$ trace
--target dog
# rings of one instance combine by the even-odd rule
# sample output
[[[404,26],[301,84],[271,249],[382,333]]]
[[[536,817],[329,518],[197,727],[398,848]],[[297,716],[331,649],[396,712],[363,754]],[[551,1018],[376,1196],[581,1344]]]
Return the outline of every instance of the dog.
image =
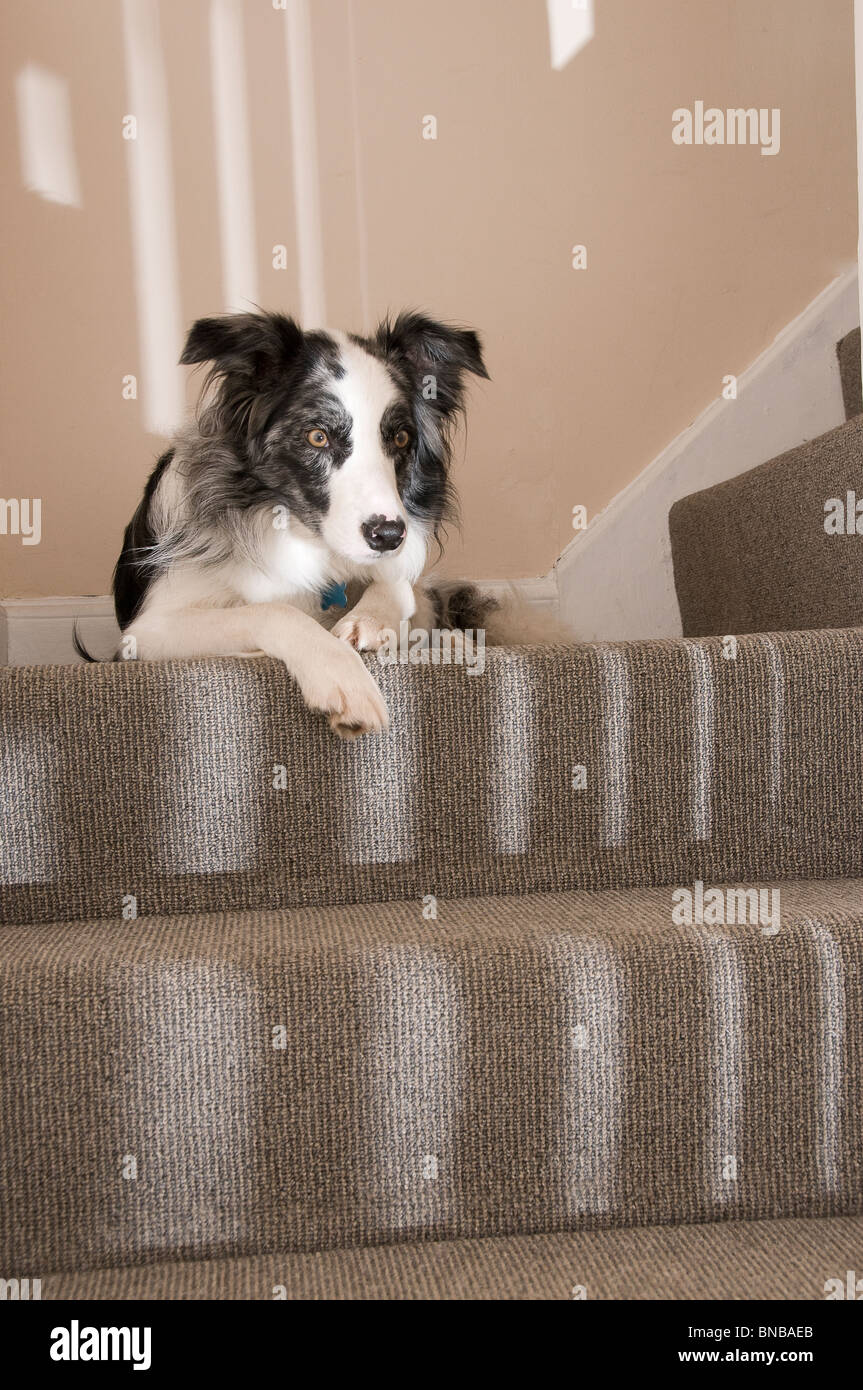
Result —
[[[456,511],[450,469],[453,428],[464,406],[467,376],[488,378],[479,335],[472,329],[447,325],[412,310],[384,320],[371,336],[305,330],[281,313],[259,312],[199,319],[188,333],[181,364],[210,364],[194,422],[181,429],[156,464],[125,535],[112,586],[124,652],[143,660],[265,653],[284,662],[309,708],[322,714],[339,737],[352,739],[387,728],[388,714],[379,689],[361,657],[406,622],[429,628],[482,626],[498,604],[469,585],[419,585],[430,546]],[[350,593],[357,599],[342,617],[332,610]]]

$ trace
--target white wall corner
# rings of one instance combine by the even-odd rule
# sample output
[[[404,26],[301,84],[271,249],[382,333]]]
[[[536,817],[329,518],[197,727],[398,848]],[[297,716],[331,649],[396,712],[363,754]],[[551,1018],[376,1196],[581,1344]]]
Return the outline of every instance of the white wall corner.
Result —
[[[571,541],[555,566],[560,594],[560,618],[583,641],[680,637],[682,629],[673,576],[668,516],[671,505],[684,496],[732,478],[839,425],[845,418],[836,350],[837,342],[860,323],[856,265],[843,272],[779,333],[768,349],[737,378],[737,400],[718,398]]]

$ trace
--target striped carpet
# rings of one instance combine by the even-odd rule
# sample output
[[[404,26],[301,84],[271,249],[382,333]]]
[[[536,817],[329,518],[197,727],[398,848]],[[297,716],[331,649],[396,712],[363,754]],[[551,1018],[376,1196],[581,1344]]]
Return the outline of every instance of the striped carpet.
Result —
[[[8,668],[0,672],[0,778],[0,922],[28,923],[414,898],[716,881],[863,875],[863,629],[702,640],[488,651],[485,674],[471,677],[461,668],[374,667],[393,716],[389,734],[343,746],[304,708],[282,667],[268,660],[125,663],[93,667]]]
[[[374,668],[392,712],[390,734],[344,746],[304,710],[281,666],[261,658],[0,671],[0,1196],[0,1278],[44,1278],[47,1296],[270,1298],[277,1283],[288,1297],[563,1298],[582,1285],[590,1297],[822,1297],[825,1280],[849,1271],[863,1207],[863,629],[488,652],[482,677],[451,668]]]
[[[0,933],[2,1016],[0,1269],[34,1274],[173,1260],[635,1225],[853,1214],[863,1209],[863,882],[773,884],[763,900],[781,913],[738,925],[682,921],[672,888],[439,900],[359,906],[6,927]],[[742,901],[722,894],[723,915]]]
[[[176,1263],[50,1276],[42,1280],[42,1299],[436,1300],[819,1300],[847,1296],[863,1266],[863,1217],[740,1222],[404,1244],[304,1254],[285,1253],[230,1260]]]

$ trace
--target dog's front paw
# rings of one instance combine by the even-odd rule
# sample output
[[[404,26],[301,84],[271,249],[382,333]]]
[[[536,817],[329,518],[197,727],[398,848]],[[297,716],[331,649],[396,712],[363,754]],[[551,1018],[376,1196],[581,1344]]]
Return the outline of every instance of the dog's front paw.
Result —
[[[334,644],[322,661],[320,667],[309,673],[300,681],[301,691],[309,707],[326,715],[330,726],[338,736],[346,740],[353,740],[367,733],[379,732],[388,728],[388,714],[385,703],[378,687],[358,655],[347,647]]]
[[[348,614],[337,622],[332,630],[332,634],[358,651],[375,651],[379,649],[392,629],[380,625],[379,620],[373,617],[354,612]]]

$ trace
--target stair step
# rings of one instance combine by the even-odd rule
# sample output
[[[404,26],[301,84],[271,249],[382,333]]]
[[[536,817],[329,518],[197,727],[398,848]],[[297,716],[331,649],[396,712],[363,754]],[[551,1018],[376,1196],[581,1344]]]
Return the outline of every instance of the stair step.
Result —
[[[685,635],[759,633],[790,629],[852,628],[863,624],[863,543],[856,532],[856,499],[863,501],[860,461],[863,450],[863,416],[859,415],[838,427],[736,477],[678,500],[669,511],[669,523],[676,589]],[[826,531],[826,505],[831,498],[841,505],[842,531]],[[849,492],[855,497],[850,508],[846,505]]]
[[[849,1271],[859,1270],[863,1236],[863,1216],[838,1218],[732,1222],[400,1244],[303,1254],[288,1252],[234,1259],[159,1264],[50,1276],[42,1280],[42,1299],[195,1300],[574,1300],[818,1300],[849,1295]]]
[[[671,888],[437,900],[372,905],[17,926],[0,929],[1,1166],[6,1199],[0,1217],[0,1269],[71,1271],[165,1259],[234,1257],[279,1250],[305,1251],[424,1238],[496,1236],[562,1229],[856,1213],[863,1202],[863,881],[782,883],[780,925],[690,926],[675,924]]]
[[[282,665],[265,659],[9,668],[0,672],[0,782],[0,922],[39,922],[399,899],[433,893],[452,896],[738,879],[863,876],[863,629],[742,637],[735,647],[718,639],[487,650],[484,674],[471,676],[463,667],[372,667],[392,712],[390,733],[345,746],[305,709]]]

